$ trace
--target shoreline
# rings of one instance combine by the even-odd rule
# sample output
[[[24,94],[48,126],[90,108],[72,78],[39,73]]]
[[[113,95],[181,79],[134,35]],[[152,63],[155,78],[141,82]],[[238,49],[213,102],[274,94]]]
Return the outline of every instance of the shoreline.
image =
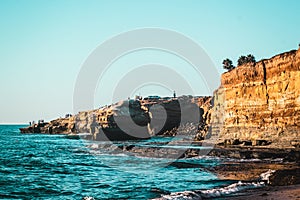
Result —
[[[214,198],[217,200],[254,200],[252,199],[259,200],[274,199],[274,200],[278,199],[279,200],[287,199],[292,200],[299,200],[300,198],[300,184],[296,184],[298,185],[280,186],[268,186],[261,188],[251,189],[236,193],[235,195],[221,198]]]
[[[272,188],[277,188],[275,192],[282,187],[292,188],[296,185],[300,185],[300,171],[299,158],[300,152],[299,148],[289,148],[259,147],[236,146],[216,146],[205,156],[219,158],[220,162],[218,165],[210,167],[205,167],[200,164],[190,164],[185,162],[184,159],[200,157],[201,160],[201,149],[187,149],[177,161],[170,164],[178,168],[202,168],[216,175],[220,180],[229,181],[233,183],[222,188],[214,188],[207,191],[209,195],[203,194],[204,190],[199,190],[187,191],[183,189],[180,191],[168,194],[163,194],[155,199],[159,200],[170,199],[176,199],[180,197],[195,199],[229,199],[233,198],[238,199],[242,199],[253,194],[247,191],[256,191],[258,195],[263,194],[262,198],[267,195],[268,191],[273,191]],[[134,156],[165,158],[172,158],[172,152],[175,156],[177,152],[175,148],[169,148],[145,147],[132,144],[118,146],[118,151],[130,154]],[[98,145],[97,148],[110,147]],[[266,177],[261,177],[263,173]],[[256,187],[258,189],[252,189]]]
[[[290,191],[296,194],[300,191],[300,164],[299,166],[300,149],[295,147],[283,148],[271,146],[256,146],[230,145],[225,146],[221,145],[215,145],[207,155],[208,156],[219,158],[222,160],[219,165],[205,169],[213,173],[221,180],[229,180],[234,182],[232,185],[237,185],[237,191],[231,191],[228,195],[225,193],[220,196],[213,194],[211,196],[201,197],[201,190],[195,191],[187,191],[178,192],[176,193],[189,196],[189,193],[196,193],[203,199],[253,199],[253,197],[260,199],[270,199],[280,195],[284,198],[295,199],[300,199],[300,195],[290,195]],[[172,153],[176,154],[176,148],[171,148],[163,147],[157,152],[157,147],[147,147],[137,146],[133,144],[119,146],[118,151],[126,152],[136,156],[152,157],[168,155],[172,159]],[[186,148],[186,150],[179,159],[190,158],[201,156],[203,149],[194,149]],[[275,173],[269,176],[270,184],[260,185],[260,175],[269,171],[270,170],[275,170]],[[177,167],[184,168],[192,167],[201,168],[202,166],[193,165],[193,166],[180,162],[172,164]],[[201,147],[202,146],[201,142],[195,142],[191,144]],[[215,188],[210,190],[222,191],[223,188]],[[167,199],[162,196],[155,199]],[[102,146],[98,144],[97,148],[102,148]],[[177,145],[186,144],[178,142]],[[105,148],[109,148],[106,144]],[[231,186],[230,184],[224,188]],[[285,181],[281,183],[280,181]],[[253,187],[258,187],[254,189]]]
[[[260,200],[283,199],[300,200],[300,166],[296,163],[273,163],[257,162],[253,163],[249,162],[230,162],[240,168],[240,174],[236,174],[233,176],[224,176],[224,172],[227,175],[233,172],[229,168],[224,168],[215,167],[214,173],[222,180],[230,180],[234,182],[230,185],[204,190],[195,190],[189,191],[185,190],[168,194],[161,194],[161,197],[156,198],[153,200],[182,199],[190,199],[199,200],[204,199],[227,200],[250,200],[255,199]],[[293,170],[292,173],[296,172],[294,175],[296,176],[297,182],[292,183],[285,182],[284,178],[280,177],[274,183],[274,178],[281,172],[288,169]],[[252,176],[239,176],[242,174],[249,174],[249,169],[251,175],[251,168],[252,168]],[[241,165],[248,165],[252,167],[241,167]],[[273,171],[269,168],[278,169]],[[255,167],[259,167],[258,171]],[[233,170],[237,168],[232,168]]]
[[[253,162],[249,161],[247,162],[225,162],[218,166],[214,167],[213,171],[222,180],[230,180],[246,182],[258,182],[261,178],[261,174],[274,170],[274,172],[269,176],[265,186],[252,189],[248,189],[235,192],[227,196],[218,197],[213,199],[230,199],[234,200],[243,199],[243,200],[252,199],[300,199],[300,168],[299,163],[293,162],[269,162],[263,161]]]
[[[225,155],[225,157],[234,157],[232,161],[223,161],[220,165],[213,167],[212,172],[216,174],[221,180],[227,180],[240,181],[244,183],[251,182],[259,182],[262,178],[262,173],[270,172],[270,175],[264,180],[267,184],[263,187],[260,187],[238,191],[227,196],[215,197],[213,199],[243,200],[258,199],[256,200],[264,199],[300,199],[300,172],[299,153],[299,149],[288,149],[260,148],[262,147],[247,149],[257,156],[260,155],[264,156],[267,155],[267,158],[260,158],[250,157],[245,159],[236,153],[238,152],[243,153],[248,147],[223,147],[220,149],[215,150],[220,157]],[[219,155],[221,151],[223,155]],[[256,153],[258,152],[263,154]]]
[[[293,200],[300,199],[300,166],[298,157],[299,149],[293,149],[294,153],[288,153],[286,149],[278,149],[258,148],[254,148],[254,151],[261,151],[271,157],[269,158],[242,158],[236,154],[238,152],[244,153],[245,147],[234,147],[228,148],[220,147],[215,150],[213,157],[224,159],[220,164],[211,168],[205,168],[209,171],[213,173],[221,180],[233,181],[233,184],[224,187],[211,189],[207,190],[181,191],[161,196],[155,200],[176,199],[180,197],[185,197],[182,199],[226,199],[231,200],[264,199],[291,199]],[[282,151],[279,157],[273,159],[272,155],[277,155],[278,151]],[[230,154],[233,150],[235,154]]]
[[[228,180],[233,181],[233,187],[236,183],[237,188],[230,188],[231,185],[225,186],[229,188],[231,194],[218,196],[214,194],[210,197],[205,198],[200,196],[203,199],[253,199],[253,194],[260,195],[261,199],[267,199],[273,195],[277,195],[278,191],[282,191],[282,195],[291,199],[298,199],[297,194],[291,197],[287,196],[291,192],[295,193],[299,191],[300,183],[300,173],[299,156],[300,152],[299,148],[275,148],[264,146],[266,147],[241,146],[237,145],[231,146],[222,146],[216,145],[207,156],[211,157],[220,158],[220,164],[210,168],[203,168],[213,173],[221,180]],[[159,155],[155,153],[156,147],[148,147],[146,148],[132,144],[124,145],[119,146],[117,150],[129,153],[136,156],[155,157],[155,156],[168,155],[171,157],[173,150],[176,156],[176,148],[160,148]],[[188,147],[182,158],[191,158],[201,156],[201,149],[190,149]],[[260,175],[268,171],[269,170],[277,170],[274,174],[269,177],[270,185],[261,184]],[[179,157],[179,162],[175,162],[174,166],[180,168],[202,168],[203,166],[195,164],[195,165],[186,164],[185,162],[181,162]],[[194,193],[201,195],[201,190],[189,191],[184,191],[184,187],[182,192],[177,192],[178,194],[191,195],[188,193]],[[278,186],[280,181],[284,181],[288,186]],[[111,148],[106,145],[102,146],[98,143],[97,148]],[[201,143],[193,143],[193,145],[201,146]],[[222,191],[223,188],[215,188],[215,190],[219,190]],[[167,199],[162,196],[156,199]],[[253,187],[261,187],[259,188],[253,189]],[[239,185],[239,181],[241,181],[241,185]],[[175,143],[180,144],[186,144],[184,143]],[[293,182],[288,181],[293,179]]]

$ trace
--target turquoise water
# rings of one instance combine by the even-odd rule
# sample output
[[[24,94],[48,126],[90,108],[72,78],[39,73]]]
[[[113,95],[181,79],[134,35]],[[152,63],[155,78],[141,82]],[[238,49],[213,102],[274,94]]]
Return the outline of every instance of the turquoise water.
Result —
[[[218,160],[212,159],[197,158],[191,159],[182,159],[180,162],[199,164],[204,167],[197,166],[186,168],[177,167],[173,165],[166,165],[166,159],[136,157],[122,153],[111,153],[102,149],[89,148],[94,144],[90,141],[69,139],[62,135],[27,134],[27,135],[20,134],[18,128],[24,126],[10,125],[0,125],[0,147],[1,151],[0,158],[0,199],[81,199],[86,196],[94,197],[96,199],[149,199],[159,197],[165,192],[174,192],[187,190],[204,189],[208,189],[229,184],[220,180],[205,169],[218,163]],[[155,141],[160,140],[155,137]],[[143,141],[142,144],[148,143]]]

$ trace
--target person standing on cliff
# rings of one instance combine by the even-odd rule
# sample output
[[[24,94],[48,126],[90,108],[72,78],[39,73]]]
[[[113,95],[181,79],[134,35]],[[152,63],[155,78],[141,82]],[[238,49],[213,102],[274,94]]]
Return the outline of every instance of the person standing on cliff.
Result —
[[[174,89],[173,96],[175,99],[176,97],[176,93]]]

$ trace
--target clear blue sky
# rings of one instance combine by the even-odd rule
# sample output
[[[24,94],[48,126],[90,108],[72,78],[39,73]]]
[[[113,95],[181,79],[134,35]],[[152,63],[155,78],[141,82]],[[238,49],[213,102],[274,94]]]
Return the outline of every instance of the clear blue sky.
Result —
[[[128,30],[145,27],[158,27],[174,30],[189,36],[202,46],[222,73],[221,63],[224,58],[228,57],[235,61],[242,54],[253,53],[257,60],[270,57],[276,54],[293,49],[297,49],[300,41],[300,4],[298,0],[276,1],[246,0],[242,1],[238,0],[194,0],[181,1],[173,0],[166,1],[156,0],[149,1],[131,0],[126,1],[76,0],[0,0],[0,78],[1,82],[0,89],[1,94],[0,107],[0,123],[26,123],[31,120],[43,119],[47,120],[73,112],[72,102],[74,85],[81,66],[89,54],[101,43],[112,36]]]

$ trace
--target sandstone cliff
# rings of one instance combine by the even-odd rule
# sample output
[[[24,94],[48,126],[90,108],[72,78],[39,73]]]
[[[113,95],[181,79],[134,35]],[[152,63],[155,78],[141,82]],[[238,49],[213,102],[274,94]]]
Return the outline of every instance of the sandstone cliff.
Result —
[[[242,65],[222,75],[220,88],[215,92],[214,96],[215,106],[214,116],[212,120],[215,122],[213,127],[218,131],[220,141],[236,141],[240,140],[253,145],[258,145],[258,143],[271,143],[277,146],[294,146],[299,144],[300,120],[300,49],[277,55],[269,59],[262,60],[256,63]]]

